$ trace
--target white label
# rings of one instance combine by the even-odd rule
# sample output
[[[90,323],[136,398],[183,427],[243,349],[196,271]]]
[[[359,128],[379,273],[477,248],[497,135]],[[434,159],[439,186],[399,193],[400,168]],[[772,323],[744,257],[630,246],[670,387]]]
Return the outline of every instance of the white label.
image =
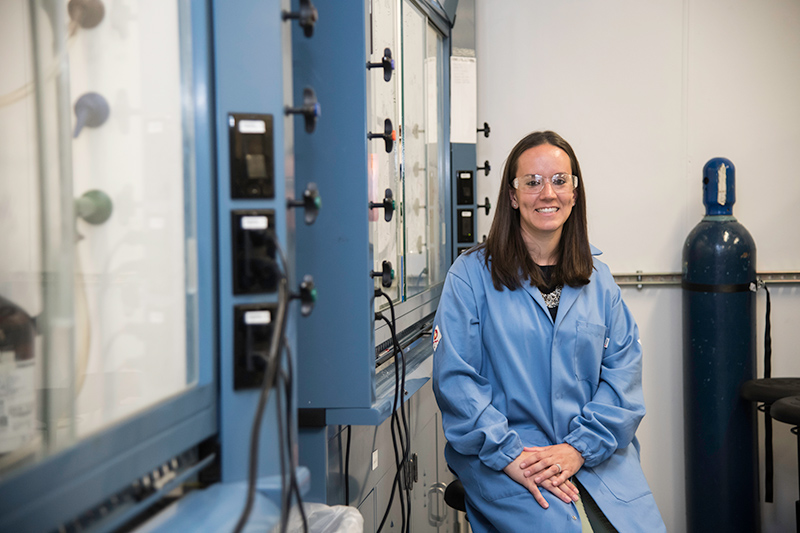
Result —
[[[244,314],[244,318],[245,324],[252,325],[260,325],[267,324],[271,323],[271,315],[270,311],[263,310],[261,311],[249,311]]]
[[[378,450],[374,450],[372,453],[372,469],[373,471],[377,469],[378,465]]]
[[[262,134],[266,132],[266,123],[262,120],[240,120],[238,128],[241,133],[250,134]]]
[[[249,230],[264,230],[268,228],[268,218],[265,216],[244,216],[241,220],[241,225],[242,229]]]
[[[459,174],[459,178],[464,179],[469,179],[472,177],[470,172],[462,172],[460,173]]]
[[[719,167],[717,179],[718,183],[718,196],[717,201],[719,205],[725,205],[727,202],[727,167],[724,163]]]
[[[433,351],[435,352],[441,339],[441,335],[438,324],[434,330],[432,336],[433,347]]]
[[[462,212],[462,217],[472,217],[472,212],[470,211],[466,211]]]

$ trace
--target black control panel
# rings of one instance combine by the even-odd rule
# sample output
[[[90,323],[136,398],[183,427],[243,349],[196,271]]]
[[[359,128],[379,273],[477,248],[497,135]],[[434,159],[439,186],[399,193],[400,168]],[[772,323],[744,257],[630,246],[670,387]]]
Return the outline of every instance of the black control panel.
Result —
[[[459,209],[457,212],[457,243],[470,243],[474,241],[474,226],[475,228],[474,213],[472,209]]]
[[[275,212],[271,210],[233,210],[231,214],[231,235],[233,266],[233,294],[247,294],[272,292],[276,290],[279,277],[276,259],[275,230]]]
[[[474,175],[473,171],[465,171],[461,170],[456,172],[457,176],[456,191],[458,205],[470,205],[474,203]]]
[[[270,348],[277,306],[273,304],[250,304],[234,306],[234,390],[262,387],[267,366],[267,360]]]
[[[229,126],[231,198],[236,199],[256,198],[271,199],[275,197],[275,177],[273,116],[265,114],[232,113],[228,115]]]

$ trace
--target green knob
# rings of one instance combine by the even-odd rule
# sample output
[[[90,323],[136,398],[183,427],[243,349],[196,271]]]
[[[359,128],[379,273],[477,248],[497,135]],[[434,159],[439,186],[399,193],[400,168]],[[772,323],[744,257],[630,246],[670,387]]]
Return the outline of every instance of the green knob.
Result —
[[[113,211],[113,203],[111,199],[105,192],[98,190],[90,190],[83,194],[79,199],[75,200],[75,209],[76,215],[88,223],[94,225],[98,225],[107,221],[110,217]]]

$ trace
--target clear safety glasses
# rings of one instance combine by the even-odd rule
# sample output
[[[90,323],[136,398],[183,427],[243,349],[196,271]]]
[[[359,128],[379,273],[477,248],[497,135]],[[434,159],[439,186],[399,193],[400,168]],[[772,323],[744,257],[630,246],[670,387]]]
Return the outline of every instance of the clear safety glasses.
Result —
[[[571,192],[573,189],[578,187],[579,181],[578,176],[566,173],[557,173],[549,178],[536,174],[517,177],[513,180],[512,185],[515,189],[523,193],[530,194],[539,194],[543,189],[546,181],[549,181],[554,192],[559,193]]]

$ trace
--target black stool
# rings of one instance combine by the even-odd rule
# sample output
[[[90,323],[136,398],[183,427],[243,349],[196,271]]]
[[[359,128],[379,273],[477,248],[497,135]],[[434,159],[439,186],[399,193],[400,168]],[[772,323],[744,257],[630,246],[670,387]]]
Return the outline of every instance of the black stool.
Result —
[[[793,424],[792,433],[798,436],[798,478],[800,486],[800,434],[798,434],[798,426],[800,426],[800,395],[780,399],[774,402],[770,410],[771,417],[779,421],[786,423]],[[796,525],[798,533],[800,533],[800,499],[796,501]]]
[[[741,396],[748,401],[759,403],[758,409],[765,413],[765,453],[765,502],[773,502],[773,454],[772,437],[771,414],[772,407],[775,403],[783,398],[800,395],[800,378],[763,378],[750,380],[744,383],[741,390]]]
[[[772,354],[771,337],[771,299],[768,287],[763,283],[766,294],[766,311],[764,337],[764,378],[748,380],[742,386],[740,393],[744,399],[759,404],[757,408],[765,414],[764,426],[765,430],[764,440],[765,456],[765,502],[773,502],[773,456],[771,414],[771,406],[778,400],[791,396],[800,395],[800,378],[789,377],[771,378],[771,358]]]
[[[465,497],[465,491],[462,482],[458,479],[455,480],[449,483],[445,489],[444,500],[448,506],[462,512],[466,512]]]

